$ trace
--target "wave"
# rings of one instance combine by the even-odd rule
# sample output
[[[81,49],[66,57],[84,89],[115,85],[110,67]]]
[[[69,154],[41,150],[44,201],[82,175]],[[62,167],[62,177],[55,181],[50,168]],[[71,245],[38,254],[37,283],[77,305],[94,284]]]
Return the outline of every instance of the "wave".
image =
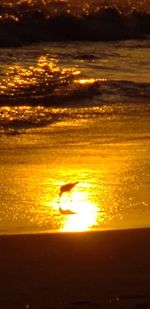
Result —
[[[129,13],[125,14],[121,12],[115,7],[104,7],[97,12],[76,16],[70,13],[64,13],[54,16],[48,16],[38,9],[27,9],[22,12],[16,12],[16,16],[14,11],[4,12],[1,13],[0,26],[0,47],[11,47],[20,46],[31,42],[48,41],[100,41],[119,40],[139,38],[149,36],[150,32],[150,13],[147,13],[134,10]]]
[[[93,97],[96,93],[99,93],[98,88],[98,82],[94,79],[80,79],[76,77],[76,71],[68,70],[62,70],[58,68],[50,68],[46,64],[45,66],[39,67],[33,69],[33,67],[26,69],[18,66],[16,67],[10,68],[10,72],[7,72],[5,79],[3,78],[0,84],[0,106],[8,105],[13,106],[30,105],[57,106],[64,106],[70,104],[75,101],[79,104],[80,100],[87,98]]]
[[[27,94],[23,97],[18,93],[15,97],[8,96],[0,96],[0,134],[5,133],[5,134],[14,135],[22,133],[22,130],[27,129],[42,127],[70,119],[91,119],[91,117],[102,117],[106,116],[108,117],[118,115],[126,115],[135,117],[137,115],[148,115],[150,111],[149,96],[150,98],[150,87],[149,83],[137,83],[129,81],[103,80],[93,80],[77,79],[72,81],[70,85],[61,87],[61,90],[54,89],[54,93],[46,94],[42,94],[38,96],[34,96],[33,93],[29,95],[29,88]]]
[[[66,76],[63,76],[64,80],[62,80],[62,76],[58,76],[57,80],[53,80],[44,84],[44,81],[35,85],[29,84],[25,87],[25,85],[16,85],[13,90],[8,88],[6,92],[1,93],[0,98],[0,106],[21,106],[25,105],[32,106],[37,106],[37,105],[53,107],[66,106],[88,106],[93,104],[93,97],[98,102],[97,104],[121,102],[144,103],[142,104],[149,102],[150,94],[150,83],[144,83],[121,80],[93,79],[88,79],[76,78],[70,75]]]
[[[0,87],[2,90],[0,96],[0,105],[3,106],[7,105],[12,106],[21,106],[25,105],[32,106],[37,106],[37,105],[54,107],[61,106],[81,106],[93,104],[93,100],[91,99],[97,100],[98,104],[106,103],[125,102],[135,103],[139,102],[144,103],[149,102],[150,94],[150,83],[121,80],[95,79],[81,78],[81,76],[77,76],[66,70],[66,72],[53,72],[52,77],[49,72],[49,80],[46,75],[43,76],[35,74],[33,81],[29,73],[30,83],[25,75],[25,84],[20,74],[20,79],[16,78],[12,83],[10,79],[8,80],[12,87],[7,87],[4,92],[4,87],[1,83]]]

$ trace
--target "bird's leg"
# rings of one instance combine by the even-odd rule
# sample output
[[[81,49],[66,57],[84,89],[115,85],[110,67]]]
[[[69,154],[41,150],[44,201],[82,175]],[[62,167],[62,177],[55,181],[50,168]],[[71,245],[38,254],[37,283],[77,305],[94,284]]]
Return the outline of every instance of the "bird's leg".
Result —
[[[71,203],[73,202],[72,193],[70,190],[69,195]]]
[[[60,211],[61,207],[61,202],[60,197],[59,195],[58,202],[58,208]]]

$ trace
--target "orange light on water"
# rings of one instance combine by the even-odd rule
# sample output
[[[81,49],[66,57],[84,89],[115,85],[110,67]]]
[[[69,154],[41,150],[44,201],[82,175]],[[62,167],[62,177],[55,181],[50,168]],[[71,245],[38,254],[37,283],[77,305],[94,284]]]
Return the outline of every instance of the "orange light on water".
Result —
[[[61,208],[65,210],[70,210],[74,213],[73,214],[69,214],[66,216],[65,214],[65,219],[63,223],[63,227],[62,227],[61,231],[66,232],[77,232],[86,231],[93,227],[97,225],[96,221],[97,217],[97,208],[95,204],[93,204],[89,201],[87,192],[83,192],[75,191],[72,197],[72,201],[69,197],[65,196],[63,197],[61,203]]]
[[[91,78],[87,79],[80,79],[73,81],[76,83],[82,85],[86,85],[84,86],[88,85],[91,85],[97,82],[102,83],[107,81],[108,80],[104,78],[98,79],[94,78]]]
[[[74,81],[77,83],[86,85],[84,84],[91,84],[95,82],[97,80],[93,78],[89,79],[81,79]]]

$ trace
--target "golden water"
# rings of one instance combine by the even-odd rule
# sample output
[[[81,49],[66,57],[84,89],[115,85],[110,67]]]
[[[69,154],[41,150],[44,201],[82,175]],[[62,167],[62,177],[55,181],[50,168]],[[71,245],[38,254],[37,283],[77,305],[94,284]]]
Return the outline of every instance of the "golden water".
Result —
[[[150,148],[149,139],[143,139],[141,134],[145,135],[145,120],[137,119],[137,122],[118,119],[96,119],[85,122],[81,127],[79,121],[68,122],[67,126],[60,122],[46,129],[32,130],[25,134],[14,136],[8,136],[3,139],[3,146],[1,150],[0,162],[1,166],[0,173],[1,219],[0,223],[1,233],[13,233],[53,231],[82,231],[94,229],[129,228],[150,226],[150,212],[149,207],[150,203],[149,190],[149,154]],[[64,193],[59,201],[59,191],[62,184],[79,181],[72,191],[72,194]],[[69,209],[74,214],[63,214],[59,211],[59,207],[65,211]],[[111,126],[111,134],[108,132]],[[149,126],[147,122],[147,131]],[[101,134],[103,130],[103,139]]]

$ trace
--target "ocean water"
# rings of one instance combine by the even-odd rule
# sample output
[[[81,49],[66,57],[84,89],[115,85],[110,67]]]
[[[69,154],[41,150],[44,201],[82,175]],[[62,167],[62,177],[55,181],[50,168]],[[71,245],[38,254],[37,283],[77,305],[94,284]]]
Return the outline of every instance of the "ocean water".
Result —
[[[86,41],[50,42],[26,45],[21,47],[0,49],[0,234],[48,232],[86,231],[95,230],[150,227],[150,221],[150,86],[150,68],[149,55],[150,43],[149,39],[107,42],[92,42]],[[70,194],[65,193],[59,198],[60,187],[64,184],[79,181]]]

